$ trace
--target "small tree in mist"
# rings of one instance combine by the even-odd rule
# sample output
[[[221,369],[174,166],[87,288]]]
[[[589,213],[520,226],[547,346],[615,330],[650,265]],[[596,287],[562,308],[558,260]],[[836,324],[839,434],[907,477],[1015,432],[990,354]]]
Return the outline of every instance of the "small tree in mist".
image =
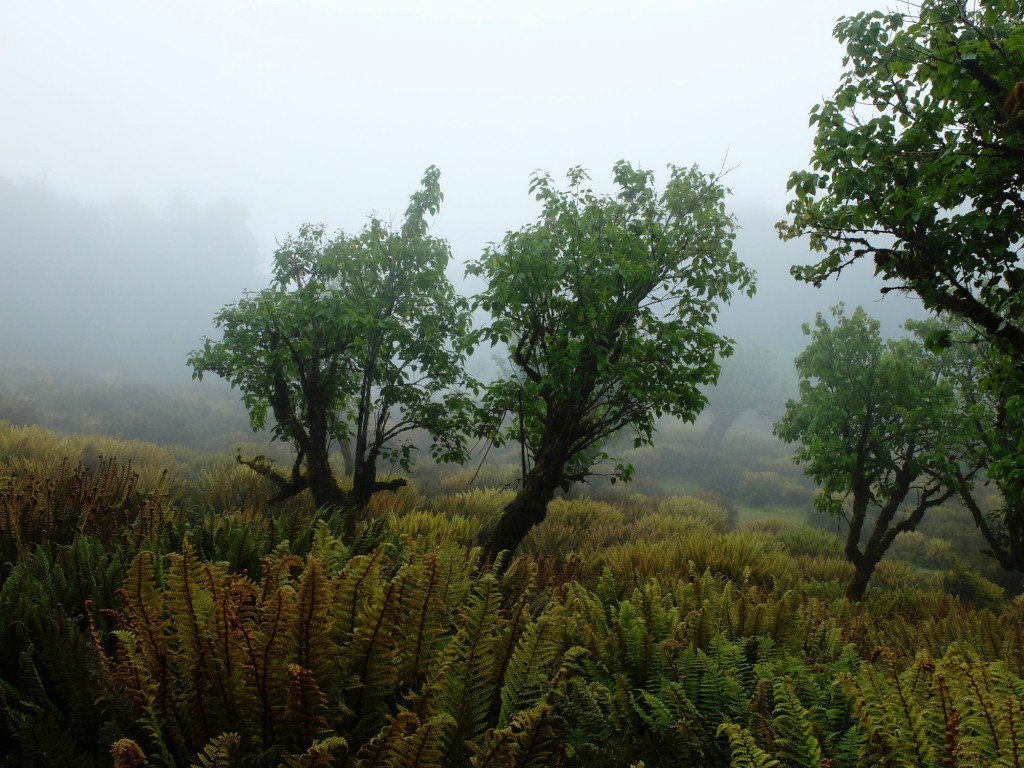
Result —
[[[743,415],[753,413],[772,422],[782,411],[792,388],[791,375],[787,377],[777,354],[763,347],[742,348],[733,356],[722,362],[718,383],[707,391],[711,420],[704,434],[704,440],[709,447],[720,448],[724,438]]]
[[[976,431],[964,427],[977,418],[975,397],[963,395],[962,387],[973,385],[958,377],[957,362],[951,355],[929,353],[918,338],[883,342],[878,324],[859,307],[847,318],[841,305],[833,308],[834,326],[819,313],[813,328],[803,326],[812,341],[796,359],[800,399],[787,402],[785,415],[776,425],[776,434],[787,442],[798,442],[795,459],[821,488],[814,505],[821,512],[842,518],[846,529],[845,554],[856,570],[847,592],[854,600],[862,598],[875,568],[898,535],[916,529],[928,510],[950,499],[961,486],[970,487],[975,471],[964,465],[976,446]],[[907,324],[924,336],[936,330],[929,324]]]
[[[277,485],[276,502],[310,489],[317,506],[363,507],[376,490],[394,486],[377,480],[378,460],[392,460],[408,468],[413,444],[407,438],[412,429],[425,429],[433,438],[431,451],[437,459],[462,460],[471,410],[463,356],[456,345],[470,329],[467,302],[456,296],[444,272],[451,255],[446,241],[428,235],[428,216],[436,213],[442,199],[437,168],[431,167],[424,176],[421,189],[413,195],[400,228],[393,230],[376,217],[357,235],[326,236],[323,226],[306,225],[275,252],[271,286],[224,308],[214,320],[223,338],[208,340],[188,358],[197,379],[212,371],[240,389],[254,429],[265,427],[270,413],[274,438],[291,443],[296,455],[290,473],[280,473],[261,457],[241,461]],[[351,491],[342,489],[329,462],[333,446],[351,440],[353,474]]]
[[[713,330],[720,302],[730,299],[734,288],[753,293],[753,276],[732,251],[733,221],[724,208],[725,191],[715,176],[671,166],[669,182],[659,194],[651,174],[619,161],[613,169],[618,191],[614,197],[597,196],[585,186],[587,175],[579,168],[569,171],[569,189],[557,190],[548,174],[535,175],[530,190],[544,206],[538,221],[508,234],[467,269],[488,282],[475,305],[491,314],[492,322],[476,333],[475,340],[508,346],[512,373],[489,386],[484,403],[491,413],[511,415],[496,441],[517,440],[523,445],[523,486],[505,509],[488,545],[491,555],[503,550],[514,551],[531,527],[541,522],[556,491],[588,478],[596,464],[609,458],[602,450],[610,437],[627,428],[633,430],[637,447],[652,441],[656,417],[667,414],[692,421],[707,402],[700,386],[715,382],[719,369],[717,358],[732,352],[732,341]],[[612,472],[612,479],[630,479],[632,467],[619,463]]]

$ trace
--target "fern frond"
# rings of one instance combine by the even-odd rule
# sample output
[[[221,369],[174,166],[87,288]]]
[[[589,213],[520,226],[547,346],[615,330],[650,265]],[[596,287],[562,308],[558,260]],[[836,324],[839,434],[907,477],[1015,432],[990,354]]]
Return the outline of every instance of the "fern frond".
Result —
[[[406,740],[406,746],[400,750],[399,760],[393,764],[398,768],[433,768],[442,764],[449,739],[455,728],[456,723],[450,715],[440,713],[426,719]]]
[[[560,745],[560,741],[553,727],[554,715],[552,706],[545,702],[528,710],[516,712],[506,727],[489,730],[484,736],[480,745],[470,744],[472,755],[469,764],[475,768],[544,768],[554,764]]]
[[[446,588],[444,566],[435,552],[428,552],[411,568],[410,585],[401,604],[401,625],[405,630],[405,637],[400,649],[401,677],[411,688],[421,684],[428,670],[432,668],[443,648],[448,609],[445,600]]]
[[[264,750],[270,750],[277,742],[277,725],[288,697],[291,681],[287,668],[291,661],[293,648],[288,641],[289,628],[295,625],[297,612],[295,591],[289,577],[282,573],[275,577],[276,588],[268,593],[264,587],[263,596],[257,602],[260,608],[254,622],[239,620],[236,625],[244,651],[243,685],[258,703],[256,712],[259,725],[259,742]]]
[[[314,743],[317,739],[328,735],[332,731],[328,726],[328,707],[329,697],[318,686],[316,676],[306,669],[296,664],[288,664],[287,668],[291,681],[282,721],[289,736],[290,747],[293,751]]]
[[[336,630],[336,637],[339,642],[345,642],[355,630],[360,613],[366,603],[380,588],[380,582],[386,558],[381,548],[368,555],[359,555],[351,558],[334,581],[335,586],[332,604],[332,620]]]
[[[114,768],[146,768],[149,764],[148,760],[144,752],[138,744],[131,739],[123,738],[117,741],[112,745],[111,752]]]
[[[347,748],[347,742],[342,737],[332,736],[314,742],[306,751],[298,755],[286,754],[281,759],[281,767],[286,768],[327,768],[338,764],[337,753]]]
[[[792,680],[787,677],[775,681],[773,686],[775,702],[773,725],[775,733],[774,738],[776,754],[781,758],[784,764],[796,768],[800,766],[821,766],[823,756],[814,724],[810,713],[802,704],[797,696]]]
[[[330,681],[334,660],[332,601],[333,597],[330,583],[319,560],[311,555],[307,560],[299,581],[296,602],[295,622],[289,632],[289,641],[295,648],[295,663],[321,686]],[[334,691],[326,691],[330,696]]]
[[[777,768],[781,765],[778,760],[774,758],[758,746],[748,731],[735,723],[725,722],[719,726],[717,732],[719,736],[724,733],[728,739],[732,755],[730,768]],[[806,768],[813,768],[809,764]]]
[[[197,762],[192,764],[192,768],[232,768],[237,764],[232,759],[232,752],[238,748],[240,741],[238,734],[232,733],[223,733],[211,739],[197,756]]]
[[[453,716],[457,724],[455,747],[458,753],[462,743],[477,740],[485,730],[492,705],[499,693],[497,641],[503,629],[499,614],[502,597],[498,581],[492,573],[484,573],[474,584],[458,629],[445,650],[445,654],[428,685],[435,691],[437,709]]]
[[[540,700],[558,669],[557,664],[564,649],[566,617],[557,604],[550,604],[536,621],[530,621],[525,613],[525,595],[522,608],[517,613],[527,619],[503,675],[504,682],[501,689],[501,706],[497,723],[499,728],[509,724],[513,713],[532,707]],[[513,636],[514,630],[508,634]]]
[[[449,738],[455,726],[454,720],[448,715],[440,714],[428,718],[422,722],[415,714],[407,710],[402,710],[388,721],[378,734],[360,749],[354,768],[433,768],[441,765]]]
[[[375,594],[365,602],[356,622],[352,639],[347,651],[350,664],[350,691],[348,697],[349,705],[355,717],[360,719],[358,733],[372,732],[380,727],[381,720],[388,710],[388,702],[395,696],[399,670],[398,620],[404,584],[410,570],[406,565]]]
[[[223,688],[223,680],[218,681],[213,662],[213,637],[214,597],[209,586],[216,590],[223,580],[223,573],[214,574],[212,564],[201,564],[187,536],[182,545],[181,553],[170,555],[170,567],[167,575],[166,608],[172,620],[169,624],[167,651],[174,676],[188,682],[188,710],[192,722],[187,731],[204,743],[226,728],[226,713],[220,710],[214,696],[214,687],[219,682]]]

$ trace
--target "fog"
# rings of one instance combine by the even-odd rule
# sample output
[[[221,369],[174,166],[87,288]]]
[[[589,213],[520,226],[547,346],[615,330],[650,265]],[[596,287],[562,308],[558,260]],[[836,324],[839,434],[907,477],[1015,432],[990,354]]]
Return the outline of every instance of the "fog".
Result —
[[[531,221],[538,209],[526,190],[536,168],[559,175],[576,164],[591,169],[594,189],[611,192],[610,167],[621,157],[667,178],[666,163],[723,169],[740,229],[736,250],[758,273],[758,295],[723,309],[721,328],[741,343],[771,348],[790,361],[804,344],[799,326],[838,301],[864,305],[892,334],[917,305],[899,297],[880,298],[868,268],[818,290],[791,280],[789,267],[813,259],[803,244],[779,242],[773,224],[784,216],[788,172],[804,167],[812,149],[807,113],[837,85],[843,51],[830,35],[837,16],[872,7],[868,2],[799,0],[782,6],[753,0],[722,2],[526,2],[502,5],[450,0],[426,4],[407,2],[105,2],[99,5],[42,0],[0,6],[0,95],[6,111],[0,126],[0,368],[46,366],[183,385],[191,378],[184,357],[209,332],[215,311],[247,290],[264,287],[274,244],[308,220],[355,232],[370,214],[397,218],[430,163],[440,166],[445,202],[433,230],[453,245],[452,278],[461,282],[464,264],[507,230]]]
[[[209,330],[213,311],[237,297],[241,285],[255,286],[264,279],[257,273],[260,252],[238,204],[228,202],[200,207],[183,197],[156,211],[129,197],[102,204],[86,204],[34,184],[19,184],[0,178],[0,229],[4,259],[0,298],[6,320],[0,328],[0,357],[7,366],[18,363],[29,366],[66,365],[98,373],[111,372],[132,373],[138,378],[171,382],[190,379],[184,357]]]

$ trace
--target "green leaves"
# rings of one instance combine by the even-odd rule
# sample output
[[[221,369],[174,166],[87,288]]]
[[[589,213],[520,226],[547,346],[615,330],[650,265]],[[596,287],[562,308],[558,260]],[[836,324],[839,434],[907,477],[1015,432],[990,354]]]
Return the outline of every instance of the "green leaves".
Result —
[[[1019,356],[1024,349],[1019,293],[1001,275],[1019,261],[1024,222],[1020,213],[1019,170],[1024,151],[1024,126],[1014,120],[1014,97],[1024,76],[1024,7],[1014,0],[988,0],[969,7],[947,0],[930,0],[907,12],[861,14],[839,20],[834,35],[847,46],[846,71],[832,99],[814,108],[811,122],[817,129],[811,163],[814,172],[798,171],[790,177],[789,220],[779,226],[784,238],[810,235],[812,247],[829,255],[817,264],[793,269],[797,277],[814,283],[840,273],[853,259],[873,257],[880,273],[920,296],[928,307],[973,320],[1005,350]]]
[[[402,225],[396,231],[375,217],[356,236],[340,232],[329,238],[323,225],[305,224],[294,237],[288,237],[275,253],[271,286],[224,308],[214,319],[222,339],[205,339],[203,346],[188,357],[196,377],[212,371],[240,389],[254,429],[267,425],[269,411],[274,437],[292,443],[307,473],[329,473],[328,453],[333,443],[354,439],[357,476],[364,477],[363,492],[372,492],[377,458],[393,458],[408,468],[411,447],[402,437],[417,427],[437,436],[430,452],[436,457],[459,460],[463,455],[472,407],[467,395],[474,386],[465,373],[462,341],[469,329],[468,303],[456,295],[444,273],[451,256],[447,241],[430,236],[427,216],[436,213],[442,200],[438,170],[431,166],[424,176],[421,189],[412,196]],[[311,478],[307,484],[315,491],[322,483]]]
[[[786,239],[807,235],[812,248],[823,255],[817,263],[792,268],[795,278],[819,285],[860,258],[872,258],[878,274],[895,284],[889,289],[916,293],[926,307],[968,324],[993,347],[982,375],[1009,402],[1024,389],[1024,291],[1020,279],[1024,222],[1020,164],[1024,158],[1024,121],[1020,120],[1024,77],[1024,5],[1018,0],[984,0],[970,4],[944,0],[927,0],[904,11],[863,13],[839,20],[834,36],[846,46],[845,72],[832,98],[813,109],[811,123],[817,129],[809,170],[790,175],[789,219],[778,224],[780,235]],[[1010,530],[1024,531],[1024,495],[1010,475],[1009,465],[1024,461],[1002,448],[978,457],[1007,499],[1001,524],[1016,553],[1003,561],[1024,569],[1024,535],[1009,535]],[[928,347],[942,349],[944,338],[933,337]],[[983,533],[1002,536],[980,522]]]
[[[735,289],[753,293],[753,275],[732,252],[733,222],[723,206],[725,193],[717,177],[670,165],[668,183],[659,193],[652,173],[619,161],[613,169],[617,192],[613,197],[599,196],[585,186],[587,175],[580,167],[568,171],[568,189],[557,190],[550,175],[540,172],[531,180],[530,191],[544,206],[537,221],[509,234],[467,267],[467,273],[487,280],[487,289],[474,300],[474,308],[490,312],[491,324],[473,333],[471,344],[507,345],[515,373],[491,386],[486,399],[497,412],[522,408],[522,421],[513,420],[504,438],[523,440],[534,457],[543,452],[566,423],[565,476],[577,479],[588,474],[603,442],[623,428],[633,428],[640,442],[650,441],[656,416],[666,413],[692,420],[706,402],[698,387],[717,379],[717,356],[729,354],[732,341],[711,331],[720,303],[730,299]]]
[[[842,517],[847,525],[846,553],[858,570],[860,594],[877,563],[897,534],[914,529],[927,509],[968,488],[976,471],[969,461],[984,441],[984,423],[988,409],[972,376],[970,348],[950,349],[957,329],[935,323],[907,323],[907,328],[919,338],[882,342],[878,322],[869,318],[860,307],[848,318],[840,305],[832,309],[834,325],[819,314],[813,329],[804,326],[812,341],[796,359],[800,396],[787,403],[785,416],[775,425],[776,434],[787,442],[798,442],[795,458],[822,489],[814,504],[820,512]],[[863,541],[861,531],[870,524],[870,535]],[[932,339],[933,352],[926,350],[924,339]]]

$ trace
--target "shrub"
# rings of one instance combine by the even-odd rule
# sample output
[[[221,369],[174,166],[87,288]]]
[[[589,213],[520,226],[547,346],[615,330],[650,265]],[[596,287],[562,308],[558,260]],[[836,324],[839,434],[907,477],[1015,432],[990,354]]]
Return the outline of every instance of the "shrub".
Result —
[[[683,517],[694,517],[702,520],[707,523],[710,529],[718,533],[726,533],[733,527],[728,511],[710,501],[691,496],[680,496],[676,495],[660,501],[658,505],[658,513],[665,515],[677,515]]]
[[[77,534],[90,534],[107,543],[117,540],[129,540],[135,544],[155,537],[165,522],[176,515],[169,505],[167,492],[158,487],[147,494],[138,491],[139,477],[130,463],[120,466],[115,459],[105,460],[95,473],[79,462],[72,471],[66,458],[52,476],[39,476],[28,473],[10,476],[0,494],[0,562],[13,561],[21,549],[44,543],[69,544]]]
[[[531,529],[520,548],[521,552],[557,555],[580,550],[585,545],[589,551],[612,535],[622,531],[625,517],[621,509],[607,503],[591,499],[581,498],[577,499],[557,499],[549,503],[546,517],[543,522]]]
[[[497,523],[503,508],[515,496],[512,490],[491,488],[479,489],[439,495],[429,500],[429,508],[436,513],[448,516],[458,515],[468,517],[477,521],[481,536],[487,536]]]
[[[803,486],[772,471],[747,471],[742,474],[738,492],[741,499],[753,506],[792,505],[808,502],[811,497],[811,492]]]
[[[997,609],[1004,601],[1004,590],[999,586],[973,571],[962,568],[957,568],[952,570],[944,572],[942,578],[942,587],[949,594],[954,595],[978,609]]]
[[[791,525],[778,531],[777,540],[795,557],[805,556],[812,557],[817,556],[835,558],[844,558],[844,544],[834,532],[829,532],[803,525]]]
[[[729,463],[731,464],[717,464],[711,468],[700,478],[705,490],[709,490],[722,495],[732,500],[739,499],[743,475],[746,470],[742,465]]]

